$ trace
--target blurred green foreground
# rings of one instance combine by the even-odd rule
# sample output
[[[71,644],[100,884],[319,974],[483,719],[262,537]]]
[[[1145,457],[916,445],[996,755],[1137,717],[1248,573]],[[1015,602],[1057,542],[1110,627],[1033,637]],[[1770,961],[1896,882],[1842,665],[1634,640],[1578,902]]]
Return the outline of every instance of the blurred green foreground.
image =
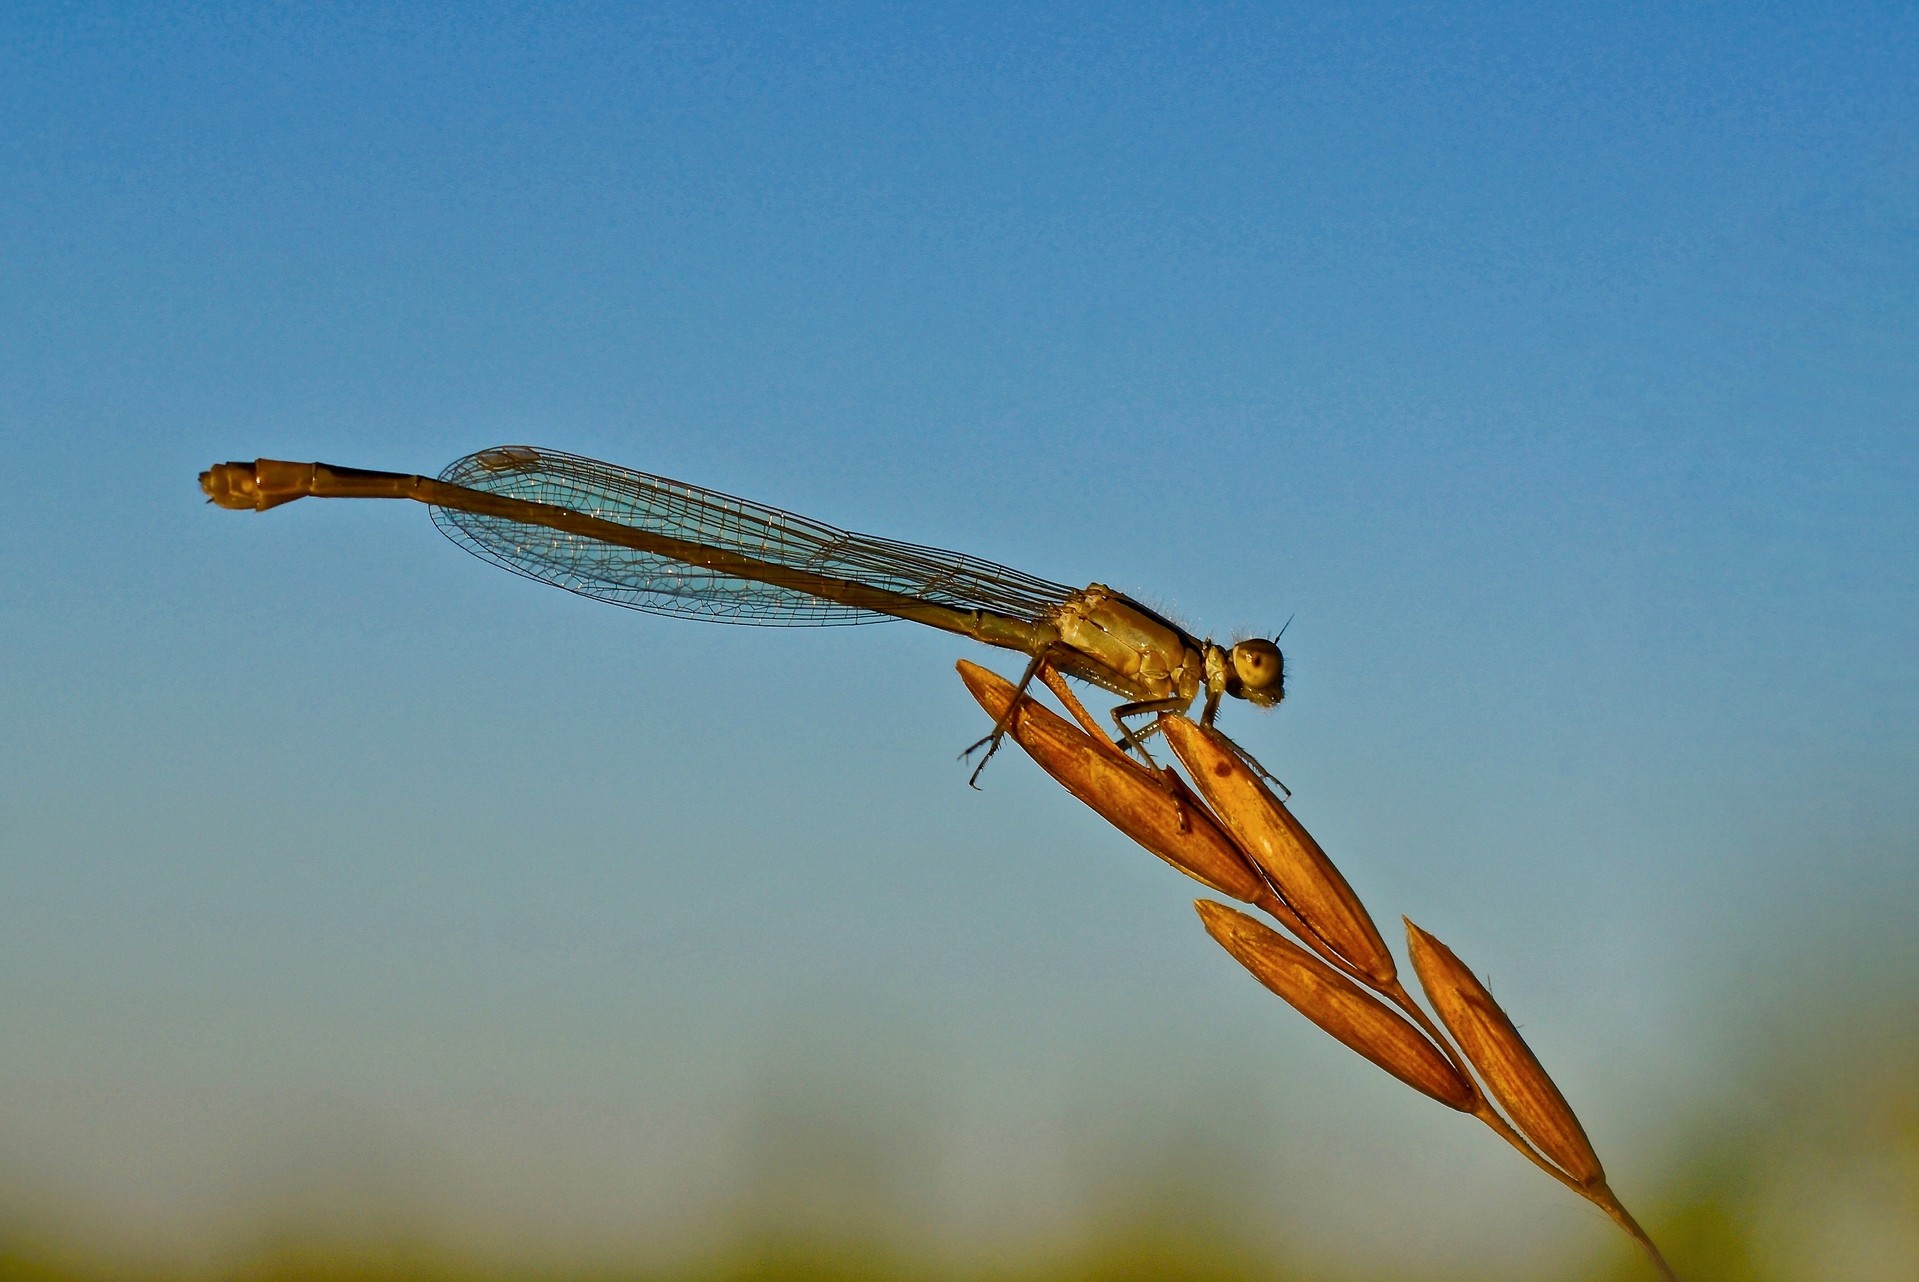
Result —
[[[1895,1017],[1882,1006],[1793,1031],[1797,1052],[1774,1051],[1774,1061],[1726,1084],[1721,1116],[1702,1119],[1672,1146],[1682,1157],[1658,1187],[1641,1173],[1634,1207],[1687,1282],[1912,1282],[1919,1277],[1919,1021],[1908,1008]],[[90,1254],[87,1243],[57,1240],[0,1220],[0,1282],[701,1282],[920,1279],[930,1282],[1008,1282],[1178,1279],[1361,1282],[1463,1282],[1475,1276],[1437,1257],[1416,1269],[1356,1269],[1320,1255],[1272,1245],[1273,1235],[1242,1223],[1246,1198],[1225,1190],[1217,1200],[1179,1180],[1177,1186],[1138,1188],[1069,1244],[957,1260],[949,1248],[901,1240],[895,1225],[861,1222],[886,1212],[857,1210],[830,1231],[767,1228],[751,1218],[695,1256],[672,1264],[500,1264],[463,1252],[456,1243],[271,1239],[215,1267],[139,1266]],[[1653,1272],[1623,1239],[1612,1239],[1598,1223],[1563,1260],[1536,1262],[1514,1278],[1599,1282],[1652,1278]],[[804,1184],[804,1163],[782,1178]]]

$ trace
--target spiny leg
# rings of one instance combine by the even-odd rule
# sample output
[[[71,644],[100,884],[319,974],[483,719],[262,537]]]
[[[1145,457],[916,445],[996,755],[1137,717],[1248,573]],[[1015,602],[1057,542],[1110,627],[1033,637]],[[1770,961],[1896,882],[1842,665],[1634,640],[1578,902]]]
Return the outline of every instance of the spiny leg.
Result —
[[[988,749],[969,777],[969,786],[977,789],[977,779],[1000,745],[1001,741],[1020,711],[1026,690],[1036,675],[1044,671],[1050,672],[1049,657],[1052,647],[1048,645],[1032,657],[1017,685],[1014,696],[990,733],[967,747],[960,756],[964,761],[983,745]]]
[[[1258,776],[1271,784],[1280,791],[1282,801],[1289,800],[1292,794],[1291,789],[1269,771],[1249,752],[1214,726],[1213,731],[1229,750],[1243,763]]]
[[[1113,709],[1111,716],[1120,731],[1122,741],[1127,748],[1136,752],[1145,763],[1157,769],[1158,765],[1147,750],[1142,740],[1157,731],[1157,721],[1139,733],[1126,724],[1126,717],[1183,711],[1190,706],[1191,699],[1171,697],[1123,704]]]
[[[1217,731],[1214,721],[1220,702],[1221,691],[1209,690],[1203,707],[1200,724],[1214,731],[1232,752],[1258,776],[1277,787],[1284,795],[1282,800],[1291,798],[1292,792],[1285,784],[1272,774],[1251,754],[1222,732]]]
[[[1177,803],[1180,832],[1190,831],[1189,807],[1196,805],[1203,812],[1205,808],[1170,766],[1161,767],[1151,758],[1144,745],[1145,739],[1160,731],[1163,718],[1168,714],[1184,712],[1191,702],[1176,697],[1125,704],[1113,710],[1113,719],[1127,737],[1128,745],[1135,749],[1157,776],[1161,787]],[[1122,718],[1126,716],[1153,714],[1155,719],[1138,732],[1132,731]]]

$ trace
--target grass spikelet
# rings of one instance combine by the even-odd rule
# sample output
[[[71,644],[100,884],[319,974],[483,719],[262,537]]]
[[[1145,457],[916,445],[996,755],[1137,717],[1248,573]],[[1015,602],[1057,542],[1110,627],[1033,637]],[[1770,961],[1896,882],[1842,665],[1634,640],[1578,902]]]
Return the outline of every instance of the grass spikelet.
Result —
[[[1318,844],[1217,731],[1176,715],[1160,722],[1161,731],[1228,832],[1269,877],[1283,899],[1320,940],[1377,986],[1392,985],[1396,977],[1396,965],[1373,921],[1354,892]]]
[[[1421,985],[1443,1022],[1511,1123],[1482,1102],[1474,1113],[1515,1148],[1600,1208],[1642,1247],[1663,1278],[1676,1282],[1676,1276],[1652,1239],[1608,1186],[1601,1164],[1575,1114],[1508,1017],[1477,978],[1444,944],[1406,919],[1409,950]]]
[[[1181,786],[1127,759],[1110,743],[1102,743],[1032,699],[1023,697],[1021,709],[1009,728],[1009,734],[1051,777],[1135,841],[1182,872],[1221,894],[1264,907],[1272,901],[1272,890],[1226,834],[1206,807]],[[957,667],[969,690],[997,723],[1018,696],[1012,684],[989,670],[962,660]]]
[[[1324,1031],[1403,1082],[1456,1111],[1470,1112],[1479,1099],[1478,1092],[1416,1027],[1344,975],[1257,920],[1224,905],[1202,900],[1195,905],[1208,932],[1262,983]]]
[[[1488,991],[1451,950],[1408,920],[1406,926],[1413,967],[1436,1012],[1514,1125],[1547,1157],[1583,1187],[1599,1187],[1605,1180],[1603,1168],[1572,1109],[1507,1016]]]

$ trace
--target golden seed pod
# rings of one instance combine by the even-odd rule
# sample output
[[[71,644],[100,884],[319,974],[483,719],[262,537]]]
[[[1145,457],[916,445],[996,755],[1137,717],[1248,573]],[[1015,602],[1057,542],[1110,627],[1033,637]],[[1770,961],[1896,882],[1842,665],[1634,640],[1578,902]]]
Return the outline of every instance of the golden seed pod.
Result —
[[[1549,1159],[1586,1188],[1602,1187],[1605,1174],[1586,1134],[1565,1099],[1500,1006],[1467,967],[1445,945],[1406,920],[1410,954],[1420,982],[1438,1015],[1512,1122]]]
[[[1007,732],[1050,776],[1132,839],[1185,874],[1223,894],[1262,906],[1272,901],[1272,891],[1202,804],[1174,780],[1170,789],[1165,778],[1125,758],[1116,747],[1102,743],[1028,697]],[[1014,685],[977,664],[961,660],[956,667],[970,691],[997,724],[1017,697]]]
[[[1458,1111],[1471,1112],[1478,1092],[1422,1032],[1353,981],[1254,918],[1221,904],[1200,900],[1195,904],[1208,932],[1262,983],[1331,1036],[1411,1087]]]
[[[1363,905],[1322,849],[1218,731],[1172,715],[1160,723],[1163,734],[1203,795],[1242,850],[1265,871],[1282,898],[1334,953],[1379,985],[1390,984],[1396,977],[1395,962]]]

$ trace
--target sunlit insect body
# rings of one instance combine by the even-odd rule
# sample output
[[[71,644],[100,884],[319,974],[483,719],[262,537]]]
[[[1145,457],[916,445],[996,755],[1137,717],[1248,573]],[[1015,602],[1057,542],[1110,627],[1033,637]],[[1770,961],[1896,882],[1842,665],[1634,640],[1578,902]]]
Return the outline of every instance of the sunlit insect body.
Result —
[[[1037,677],[1053,689],[1083,726],[1100,731],[1061,676],[1083,679],[1126,700],[1111,712],[1121,742],[1145,757],[1144,734],[1127,720],[1185,711],[1203,697],[1201,721],[1209,725],[1225,695],[1270,708],[1284,697],[1284,658],[1275,641],[1254,638],[1226,647],[1198,638],[1129,597],[1099,583],[1076,589],[962,554],[853,533],[765,505],[557,451],[510,445],[481,451],[453,463],[438,478],[264,459],[215,465],[199,478],[212,503],[231,509],[263,510],[303,497],[396,498],[426,502],[444,533],[469,551],[506,569],[596,599],[647,612],[761,626],[832,626],[909,619],[1030,656],[1020,689]],[[1002,722],[981,744],[995,749],[1007,726]]]

